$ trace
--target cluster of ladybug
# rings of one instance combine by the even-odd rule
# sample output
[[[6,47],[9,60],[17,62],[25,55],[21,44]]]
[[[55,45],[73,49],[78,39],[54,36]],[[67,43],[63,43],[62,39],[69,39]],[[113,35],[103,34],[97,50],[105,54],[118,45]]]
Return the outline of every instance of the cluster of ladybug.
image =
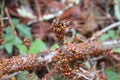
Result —
[[[65,32],[66,28],[69,26],[70,22],[68,21],[66,21],[58,19],[54,19],[52,23],[52,30],[55,34],[57,39],[58,44],[63,44]]]
[[[2,77],[2,75],[16,72],[16,71],[29,70],[36,70],[34,69],[38,67],[42,65],[38,62],[38,57],[39,56],[30,54],[26,56],[15,56],[10,59],[2,59],[2,61],[0,61],[0,74],[1,76],[0,77]]]

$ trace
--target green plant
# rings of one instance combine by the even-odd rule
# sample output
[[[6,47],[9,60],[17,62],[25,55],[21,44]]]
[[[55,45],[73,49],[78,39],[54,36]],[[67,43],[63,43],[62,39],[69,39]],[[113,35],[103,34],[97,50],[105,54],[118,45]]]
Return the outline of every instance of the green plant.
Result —
[[[115,68],[109,68],[105,70],[106,75],[107,73],[108,79],[109,80],[120,80],[120,75],[119,77],[120,73],[116,73],[114,69]]]
[[[34,39],[36,40],[34,42],[32,38],[31,30],[28,26],[24,25],[19,22],[19,19],[13,18],[12,21],[12,23],[15,27],[15,29],[17,33],[17,35],[13,33],[15,32],[11,26],[7,26],[9,27],[5,28],[4,32],[5,32],[3,35],[4,40],[4,44],[0,46],[0,49],[4,49],[9,53],[7,54],[12,54],[13,48],[14,45],[17,49],[18,47],[19,52],[25,55],[28,53],[38,53],[42,50],[45,50],[46,49],[46,45],[45,44],[42,40],[38,39]],[[31,45],[29,49],[24,45],[21,39],[22,38],[24,38],[27,37],[30,39],[31,43]]]
[[[106,40],[113,39],[111,40],[119,38],[119,36],[116,32],[115,30],[109,30],[108,32],[103,34],[99,39],[100,42],[102,42]],[[114,51],[120,53],[120,49],[119,48],[115,48],[117,49],[114,49]],[[117,31],[118,30],[119,32],[120,28],[119,30],[120,27],[118,27]]]

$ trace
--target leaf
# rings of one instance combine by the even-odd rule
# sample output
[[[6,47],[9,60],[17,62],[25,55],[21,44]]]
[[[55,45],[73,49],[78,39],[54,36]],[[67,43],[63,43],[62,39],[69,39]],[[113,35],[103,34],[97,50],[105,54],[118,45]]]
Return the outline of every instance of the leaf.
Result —
[[[19,19],[15,18],[13,18],[12,21],[15,27],[16,29],[17,27],[17,31],[18,30],[20,35],[24,37],[29,37],[31,41],[32,39],[32,35],[29,27],[25,25],[19,23]]]
[[[33,41],[29,50],[29,53],[39,53],[41,51],[46,49],[46,45],[45,44],[42,40],[38,39],[37,38],[34,42]]]
[[[27,55],[27,51],[28,51],[26,46],[22,44],[18,44],[20,45],[17,45],[17,47],[22,54]]]
[[[30,7],[26,7],[22,6],[22,7],[17,9],[18,14],[23,17],[27,17],[33,19],[37,18],[27,9]],[[29,12],[28,13],[28,11],[29,11]]]
[[[16,27],[18,31],[21,36],[25,37],[29,37],[30,39],[31,41],[32,39],[32,35],[30,30],[32,30],[27,26],[19,23],[19,19],[15,18],[13,18],[12,21],[15,27],[15,29]]]
[[[120,30],[120,26],[119,25],[118,30]]]
[[[57,80],[54,76],[52,79],[53,80]]]
[[[120,53],[120,48],[118,48],[114,50],[115,52]]]
[[[16,27],[20,35],[24,37],[29,37],[30,39],[31,41],[32,39],[32,35],[30,30],[31,30],[28,26],[21,24],[17,24]]]
[[[108,79],[109,80],[120,80],[119,74],[120,75],[119,73],[114,72],[113,68],[109,68],[105,70],[106,75],[107,73]]]
[[[100,42],[104,41],[110,37],[108,34],[103,34],[99,39]]]
[[[11,27],[7,27],[5,30],[5,35],[4,33],[3,37],[5,41],[6,42],[4,43],[9,42],[14,40],[13,31]]]
[[[19,25],[19,22],[20,20],[16,18],[12,18],[12,22],[14,25],[15,27],[18,23]]]
[[[4,48],[4,46],[2,45],[0,45],[0,50]]]
[[[25,72],[20,72],[19,76],[18,74],[18,79],[16,80],[30,80],[28,76],[25,75],[28,74],[28,73],[24,71]]]
[[[57,48],[58,44],[55,43],[50,49],[52,50],[53,49]]]
[[[114,6],[115,17],[119,20],[120,20],[120,4],[119,6],[120,0],[114,0],[115,5]]]
[[[64,76],[61,76],[60,80],[65,80]]]
[[[3,36],[5,43],[3,46],[4,49],[5,47],[5,50],[9,53],[7,54],[11,54],[13,49],[13,47],[15,36],[13,35],[13,31],[11,27],[7,27],[5,30],[5,34]]]
[[[13,43],[12,42],[10,43],[11,42],[7,43],[4,45],[5,50],[9,53],[7,54],[11,54],[13,49]]]
[[[5,44],[6,43],[13,41],[15,37],[12,35],[7,35],[7,33],[4,37]]]
[[[13,34],[13,30],[9,25],[5,30],[5,34],[3,35],[5,43],[3,46],[3,48],[5,48],[8,53],[11,54],[12,53],[13,45],[15,45],[19,50],[22,54],[27,54],[27,50],[26,46],[22,44],[22,42],[18,37]],[[19,19],[15,18],[13,19],[12,20],[12,21],[15,26],[15,27],[18,31],[21,36],[25,37],[29,37],[31,41],[32,39],[32,35],[29,27],[22,24],[19,24]]]
[[[108,34],[112,39],[115,39],[117,37],[114,30],[110,30],[109,29]]]
[[[18,46],[16,45],[22,44],[22,42],[18,37],[13,34],[13,31],[11,27],[7,27],[5,30],[5,34],[3,35],[4,37],[5,44],[3,45],[3,49],[4,47],[6,51],[10,54],[11,54],[13,49],[13,45]],[[23,48],[21,47],[18,48],[21,49],[21,52],[25,52],[25,50],[20,48]]]
[[[14,45],[16,45],[16,46],[23,43],[22,42],[18,37],[15,37],[14,41]]]

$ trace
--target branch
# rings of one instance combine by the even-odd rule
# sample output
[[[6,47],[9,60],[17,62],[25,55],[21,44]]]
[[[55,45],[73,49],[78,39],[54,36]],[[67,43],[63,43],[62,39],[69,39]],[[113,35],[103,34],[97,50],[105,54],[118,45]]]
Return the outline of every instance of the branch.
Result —
[[[20,72],[15,72],[15,73],[8,75],[6,75],[2,76],[1,80],[5,80],[10,78],[16,75],[20,74]]]
[[[112,41],[107,41],[103,42],[103,46],[104,44],[103,48],[106,48],[104,49],[109,48],[116,48],[120,47],[120,40],[110,40]]]
[[[37,55],[33,54],[25,55],[27,56],[19,56],[13,57],[9,59],[1,59],[0,62],[0,76],[4,76],[2,75],[13,73],[18,71],[29,70],[34,70],[34,69],[47,64],[48,65],[50,65],[51,62],[51,64],[58,61],[59,61],[59,59],[61,55],[59,51],[59,48],[58,50],[52,51],[41,52],[41,53]],[[99,42],[93,41],[88,43],[72,44],[68,44],[64,46],[65,54],[66,55],[68,56],[66,58],[70,61],[81,59],[84,59],[86,55],[90,54],[88,55],[92,56],[96,55],[98,56],[103,55],[110,51],[111,50],[107,48],[105,49],[106,48],[102,48],[106,45]]]
[[[42,66],[52,61],[52,57],[56,54],[53,50],[53,52],[49,52],[51,53],[47,55],[43,55],[42,53],[37,55],[32,54],[25,56],[15,56],[9,59],[1,59],[0,62],[0,75],[2,78],[2,75],[13,73],[18,71],[29,70],[33,70],[38,67]]]
[[[97,33],[89,39],[92,40],[98,39],[98,37],[99,37],[106,32],[111,29],[119,26],[120,25],[120,21],[118,22],[117,22],[105,27],[104,29]]]

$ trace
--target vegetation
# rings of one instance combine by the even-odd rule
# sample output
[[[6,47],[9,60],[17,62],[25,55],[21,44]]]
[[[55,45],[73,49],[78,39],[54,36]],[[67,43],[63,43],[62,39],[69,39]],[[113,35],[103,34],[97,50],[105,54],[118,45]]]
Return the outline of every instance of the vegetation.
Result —
[[[120,0],[110,0],[106,1],[102,0],[52,0],[54,1],[48,0],[0,0],[0,10],[1,11],[0,16],[0,79],[23,80],[69,80],[79,79],[84,80],[120,80],[120,40],[120,21],[119,23],[120,17]],[[111,28],[107,30],[106,28]]]

